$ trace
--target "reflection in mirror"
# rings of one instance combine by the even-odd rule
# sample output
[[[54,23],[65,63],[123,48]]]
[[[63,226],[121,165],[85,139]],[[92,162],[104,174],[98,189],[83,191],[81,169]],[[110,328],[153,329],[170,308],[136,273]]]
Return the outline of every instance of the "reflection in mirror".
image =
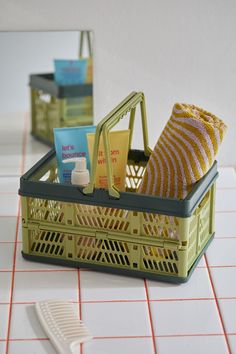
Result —
[[[0,39],[1,54],[0,59],[1,94],[0,103],[0,156],[1,160],[0,169],[0,175],[19,175],[27,170],[45,154],[53,143],[53,127],[59,127],[85,125],[93,124],[93,53],[92,49],[93,35],[92,31],[70,31],[62,32],[0,32]]]

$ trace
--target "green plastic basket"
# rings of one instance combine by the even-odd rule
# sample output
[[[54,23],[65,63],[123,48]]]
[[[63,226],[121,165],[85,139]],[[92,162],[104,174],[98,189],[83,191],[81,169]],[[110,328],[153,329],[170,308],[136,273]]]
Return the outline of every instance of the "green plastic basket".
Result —
[[[84,267],[108,272],[173,282],[183,282],[187,281],[198,261],[213,237],[214,229],[215,181],[218,175],[216,161],[207,173],[193,188],[187,197],[182,200],[163,198],[135,193],[142,178],[151,151],[148,145],[145,104],[144,95],[140,93],[132,93],[98,124],[96,132],[90,184],[84,189],[79,186],[60,184],[58,180],[55,151],[52,150],[21,178],[19,191],[22,203],[23,256],[27,259],[49,263],[60,264],[76,267]],[[130,149],[128,159],[126,181],[126,192],[118,192],[113,185],[109,150],[109,142],[107,138],[110,129],[124,116],[130,112],[130,119],[131,141],[136,107],[140,102],[141,108],[142,123],[144,143],[144,151]],[[98,142],[102,134],[106,153],[108,181],[108,190],[94,188],[98,151]]]
[[[54,80],[54,74],[46,74],[30,75],[31,99],[31,118],[32,130],[31,132],[34,137],[52,146],[54,140],[53,133],[53,128],[58,127],[71,127],[79,125],[88,125],[93,124],[93,95],[92,84],[88,84],[68,86],[58,86]]]
[[[35,74],[31,75],[29,80],[31,103],[31,134],[37,139],[49,145],[53,145],[54,139],[53,128],[58,127],[71,127],[81,125],[93,125],[93,87],[92,83],[88,83],[79,85],[67,85],[65,86],[59,85],[55,82],[53,73],[45,73],[43,74]],[[90,64],[89,67],[89,76],[88,80],[92,82],[92,48],[91,44],[90,31],[80,31],[79,51],[78,56],[82,59],[86,39],[87,39],[89,58],[87,58]]]

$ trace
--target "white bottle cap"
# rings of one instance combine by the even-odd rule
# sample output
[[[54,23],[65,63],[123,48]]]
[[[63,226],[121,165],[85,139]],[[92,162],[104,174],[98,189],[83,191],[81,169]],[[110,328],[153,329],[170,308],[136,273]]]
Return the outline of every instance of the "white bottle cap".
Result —
[[[75,162],[75,170],[78,171],[85,171],[87,168],[87,162],[85,157],[82,157],[75,159],[75,161],[71,161],[71,162]]]
[[[64,160],[63,159],[63,163],[75,163],[75,167],[72,171],[71,176],[71,183],[73,184],[85,186],[89,183],[90,179],[89,172],[87,168],[87,162],[85,157],[80,157],[76,158],[72,158]]]

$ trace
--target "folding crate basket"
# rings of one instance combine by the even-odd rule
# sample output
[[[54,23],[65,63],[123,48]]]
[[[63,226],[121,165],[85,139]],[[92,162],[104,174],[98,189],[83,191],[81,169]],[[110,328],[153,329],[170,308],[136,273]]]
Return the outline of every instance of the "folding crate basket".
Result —
[[[79,55],[81,59],[84,46],[84,35],[87,33],[89,56],[90,77],[91,83],[87,83],[78,85],[59,85],[55,82],[53,73],[41,74],[34,74],[30,75],[29,83],[31,94],[31,123],[32,127],[31,134],[37,139],[47,144],[52,145],[54,140],[53,132],[53,128],[58,127],[70,127],[80,125],[88,125],[93,124],[93,96],[92,73],[92,52],[89,31],[81,31],[81,35]]]
[[[148,145],[145,102],[143,93],[132,93],[98,124],[96,131],[90,183],[86,188],[79,186],[58,183],[56,155],[53,149],[20,179],[20,192],[22,204],[23,256],[27,259],[42,262],[66,265],[74,267],[85,267],[108,272],[168,281],[173,282],[186,282],[212,238],[214,234],[215,181],[218,174],[216,161],[207,173],[193,188],[186,198],[182,200],[152,196],[135,193],[141,181],[151,151]],[[130,147],[131,143],[136,107],[140,103],[141,111],[144,146],[144,151],[129,149],[126,180],[126,191],[119,193],[113,185],[108,132],[120,119],[130,113],[129,127],[130,131]],[[103,136],[107,165],[108,189],[94,188],[99,142],[101,135]]]
[[[53,144],[53,128],[58,127],[70,127],[78,125],[88,125],[93,124],[93,97],[92,84],[88,84],[68,86],[58,86],[54,80],[54,74],[46,74],[30,75],[31,99],[31,107],[32,135],[39,140],[48,144]]]

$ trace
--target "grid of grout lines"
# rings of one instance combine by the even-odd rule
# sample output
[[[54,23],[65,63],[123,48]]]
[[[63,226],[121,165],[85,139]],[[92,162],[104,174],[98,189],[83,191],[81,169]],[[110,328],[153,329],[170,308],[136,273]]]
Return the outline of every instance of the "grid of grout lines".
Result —
[[[47,337],[39,338],[12,338],[11,335],[13,312],[12,310],[13,306],[22,305],[33,304],[35,301],[13,301],[16,290],[15,287],[15,275],[18,273],[29,273],[33,272],[38,273],[55,272],[72,272],[76,274],[77,282],[76,286],[78,295],[77,301],[72,301],[78,304],[78,312],[81,319],[83,312],[83,304],[112,303],[142,303],[146,304],[146,308],[150,330],[148,335],[139,335],[95,336],[93,341],[106,341],[130,339],[136,340],[149,339],[151,346],[150,352],[155,354],[159,353],[163,354],[168,353],[159,348],[159,339],[164,338],[175,338],[182,337],[186,338],[199,337],[222,337],[225,342],[225,353],[234,353],[228,336],[236,336],[236,333],[229,333],[226,328],[224,316],[219,300],[235,300],[236,296],[227,297],[225,296],[217,296],[217,293],[212,272],[214,269],[223,268],[236,268],[236,263],[224,265],[209,265],[208,255],[204,256],[203,260],[197,268],[199,269],[203,268],[207,270],[208,278],[213,297],[182,297],[176,298],[168,297],[157,299],[150,298],[150,286],[149,281],[143,280],[144,293],[146,298],[140,299],[131,299],[83,300],[81,293],[81,273],[90,271],[85,269],[77,270],[69,268],[57,268],[57,267],[46,269],[16,269],[16,261],[17,251],[21,246],[21,241],[18,239],[20,227],[20,201],[18,196],[17,216],[16,220],[15,237],[15,241],[1,241],[0,244],[13,244],[13,263],[12,270],[4,269],[0,268],[0,273],[11,273],[11,284],[9,301],[0,302],[0,305],[9,305],[8,316],[7,331],[6,338],[2,338],[0,332],[0,353],[2,343],[5,354],[12,353],[10,347],[12,342],[33,341],[48,341]],[[157,334],[154,325],[154,319],[157,319],[157,327],[158,325],[158,311],[153,309],[152,304],[160,302],[174,303],[187,302],[194,302],[197,301],[209,301],[214,302],[217,310],[217,318],[221,327],[221,332],[211,333],[181,333],[171,333]],[[22,154],[21,158],[20,175],[26,170],[25,165],[27,144],[34,143],[29,141],[29,120],[28,115],[25,115],[21,150]],[[228,190],[236,190],[236,183],[234,187],[225,186],[217,189]],[[216,211],[219,213],[223,212],[228,213],[235,213],[236,217],[236,210],[229,210],[225,211]],[[80,354],[85,353],[84,345],[80,345]],[[8,192],[2,191],[0,194],[13,194],[14,192],[10,191]],[[226,240],[230,238],[223,236],[217,238],[218,240],[222,239]],[[235,170],[235,178],[236,176],[236,168]],[[0,293],[1,291],[1,283],[0,285]],[[142,319],[137,318],[137,321]],[[5,218],[9,217],[4,215]],[[0,218],[4,217],[0,215]],[[102,317],[100,320],[103,321]]]

